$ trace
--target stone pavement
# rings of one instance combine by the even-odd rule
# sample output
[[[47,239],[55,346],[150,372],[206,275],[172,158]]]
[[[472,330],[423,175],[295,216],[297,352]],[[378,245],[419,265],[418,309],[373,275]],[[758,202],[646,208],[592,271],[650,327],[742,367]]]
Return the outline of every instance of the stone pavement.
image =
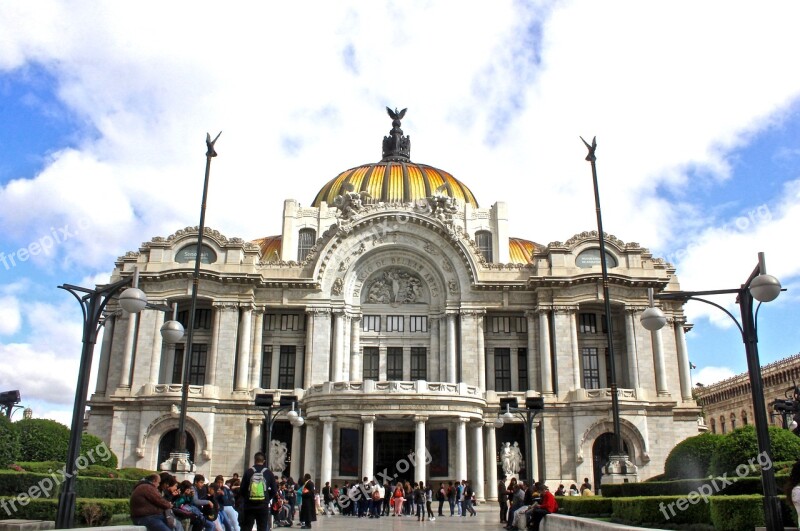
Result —
[[[503,531],[499,519],[499,506],[495,503],[489,503],[475,507],[477,515],[473,517],[449,516],[449,512],[445,510],[445,516],[441,517],[436,516],[435,521],[418,522],[416,516],[410,517],[402,516],[398,517],[384,516],[379,519],[350,517],[338,515],[332,516],[317,515],[317,521],[313,523],[312,528],[325,531],[382,530],[386,529],[397,530],[454,530],[458,529],[462,531],[470,530],[492,530]],[[275,527],[274,530],[289,529],[285,528]],[[438,504],[434,503],[434,514]],[[294,530],[300,527],[295,523]]]

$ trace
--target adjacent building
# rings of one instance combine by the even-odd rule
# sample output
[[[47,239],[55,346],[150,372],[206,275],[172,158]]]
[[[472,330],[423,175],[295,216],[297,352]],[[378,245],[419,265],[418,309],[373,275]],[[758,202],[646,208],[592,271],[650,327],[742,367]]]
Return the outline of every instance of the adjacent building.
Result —
[[[431,481],[471,478],[479,498],[495,499],[497,479],[505,477],[498,454],[505,443],[516,443],[525,456],[525,424],[519,419],[496,426],[502,398],[544,397],[545,410],[534,418],[531,436],[532,462],[521,462],[518,475],[567,484],[589,476],[597,481],[612,444],[611,394],[598,235],[592,230],[543,245],[512,235],[511,217],[504,202],[482,207],[467,185],[442,169],[410,161],[410,140],[400,129],[402,113],[395,115],[380,161],[351,168],[324,182],[310,205],[285,200],[281,234],[247,242],[207,228],[203,248],[197,249],[197,227],[150,240],[117,260],[112,281],[140,271],[140,285],[151,301],[179,304],[179,319],[187,323],[195,255],[203,253],[192,353],[184,352],[185,344],[163,345],[159,330],[166,316],[155,309],[129,316],[118,309],[107,317],[96,388],[90,401],[89,431],[103,437],[120,458],[120,465],[154,469],[170,455],[178,421],[183,357],[190,354],[188,424],[190,450],[198,471],[208,476],[243,471],[253,453],[265,445],[264,417],[253,401],[259,393],[296,397],[305,424],[290,425],[284,411],[276,419],[271,439],[286,446],[286,473],[296,478],[307,472],[323,484],[371,476]],[[651,334],[638,320],[647,303],[647,289],[679,290],[674,268],[639,245],[605,234],[610,283],[611,316],[623,442],[639,480],[662,473],[665,458],[677,442],[698,432],[699,409],[692,396],[682,305],[664,303],[669,325]]]

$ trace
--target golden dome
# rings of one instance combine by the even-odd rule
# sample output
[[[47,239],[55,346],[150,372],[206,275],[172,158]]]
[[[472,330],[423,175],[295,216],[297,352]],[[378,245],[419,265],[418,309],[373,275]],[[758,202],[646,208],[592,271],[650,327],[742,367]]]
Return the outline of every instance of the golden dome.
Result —
[[[535,243],[531,241],[519,238],[509,237],[509,258],[511,263],[520,264],[533,264],[532,255],[533,253],[539,246]]]
[[[388,114],[393,120],[389,136],[383,138],[383,157],[380,162],[362,165],[343,172],[323,186],[312,203],[312,207],[320,207],[322,200],[330,205],[334,204],[334,199],[345,191],[366,192],[371,197],[370,202],[381,202],[389,204],[412,203],[443,192],[457,200],[458,204],[469,204],[476,208],[478,204],[470,189],[447,172],[428,165],[410,162],[410,137],[403,135],[400,121],[404,116],[407,109],[393,111],[387,107]]]
[[[428,165],[402,161],[382,161],[356,167],[343,172],[323,186],[314,199],[312,206],[319,207],[322,201],[332,205],[335,197],[342,194],[349,184],[353,186],[353,190],[358,192],[365,191],[371,196],[371,202],[382,202],[391,204],[408,203],[433,196],[439,186],[444,186],[447,195],[456,199],[459,205],[468,203],[477,208],[478,204],[470,189],[447,172]]]
[[[280,260],[282,238],[281,234],[276,236],[269,236],[252,241],[260,247],[260,257],[262,262],[279,262]]]

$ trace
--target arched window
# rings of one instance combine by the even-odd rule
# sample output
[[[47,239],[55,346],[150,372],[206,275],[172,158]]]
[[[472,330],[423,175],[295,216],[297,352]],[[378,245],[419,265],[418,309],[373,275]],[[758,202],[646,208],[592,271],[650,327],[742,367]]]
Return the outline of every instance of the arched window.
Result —
[[[492,235],[490,231],[482,230],[476,232],[475,237],[476,242],[479,249],[481,253],[484,257],[486,261],[490,263],[493,261],[492,248]]]
[[[316,230],[309,228],[304,228],[299,231],[298,246],[298,261],[302,262],[310,252],[316,239]]]
[[[730,418],[731,426],[731,430],[734,430],[736,427],[736,420],[735,413],[731,413]]]
[[[712,433],[716,433],[716,420],[712,418],[710,421],[711,429]]]
[[[726,433],[726,428],[725,423],[726,421],[724,416],[721,416],[720,419],[720,423],[721,433]]]
[[[741,413],[742,420],[742,424],[743,426],[747,426],[748,424],[748,420],[747,413],[744,409]]]

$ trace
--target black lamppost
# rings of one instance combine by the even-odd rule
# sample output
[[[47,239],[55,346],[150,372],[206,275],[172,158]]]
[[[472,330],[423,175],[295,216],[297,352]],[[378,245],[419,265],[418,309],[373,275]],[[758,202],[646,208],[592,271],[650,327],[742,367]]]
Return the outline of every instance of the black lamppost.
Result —
[[[103,323],[103,312],[109,300],[122,292],[118,300],[121,307],[132,315],[148,307],[147,297],[138,287],[138,269],[133,275],[111,284],[90,289],[69,284],[65,284],[57,287],[70,292],[78,301],[83,311],[83,321],[82,350],[76,390],[63,485],[59,497],[56,519],[56,528],[61,529],[73,527],[76,498],[75,485],[77,477],[77,461],[82,439],[84,417],[94,348],[99,330]],[[176,335],[178,323],[167,322],[162,329],[162,335],[168,343],[180,339]],[[150,306],[163,311],[162,307]],[[184,332],[181,326],[180,335]]]
[[[170,456],[171,462],[171,470],[179,473],[178,467],[182,460],[189,470],[181,470],[180,472],[191,472],[193,465],[189,460],[189,455],[186,442],[186,421],[190,380],[191,357],[192,357],[195,316],[197,303],[203,240],[204,236],[206,203],[209,183],[211,159],[217,156],[214,145],[221,133],[212,141],[208,132],[206,142],[207,147],[205,172],[200,214],[196,252],[192,283],[190,310],[188,320],[188,333],[183,355],[182,383],[178,430],[174,449]]]
[[[527,478],[531,484],[539,480],[533,477],[533,466],[534,460],[539,458],[533,455],[532,441],[533,437],[532,433],[534,425],[535,417],[538,413],[542,412],[544,408],[544,402],[543,397],[526,397],[524,408],[518,407],[518,403],[516,397],[500,398],[500,407],[502,412],[494,422],[496,428],[502,428],[505,422],[511,422],[515,418],[521,419],[525,425],[526,464]],[[539,470],[540,479],[546,479],[545,470]]]
[[[299,408],[296,409],[297,397],[293,395],[285,396],[281,395],[277,406],[275,406],[273,393],[257,394],[255,400],[255,406],[262,410],[265,417],[266,429],[266,440],[264,453],[267,457],[268,468],[272,469],[272,463],[269,455],[271,444],[273,427],[278,415],[284,411],[288,411],[287,416],[293,427],[301,427],[305,422],[299,411]],[[294,459],[295,455],[290,457]]]
[[[21,398],[19,390],[13,390],[0,393],[0,408],[6,409],[6,416],[10,419],[12,415],[12,411],[16,405],[21,401]]]
[[[689,300],[696,300],[719,308],[731,318],[739,329],[745,346],[754,412],[754,421],[757,438],[759,453],[767,456],[771,465],[767,468],[762,466],[763,501],[766,527],[768,531],[783,530],[780,502],[778,498],[771,453],[763,383],[761,374],[757,342],[757,330],[753,306],[753,301],[769,302],[777,298],[781,290],[781,285],[777,278],[766,273],[764,253],[758,253],[759,262],[746,281],[739,288],[718,290],[665,292],[655,295],[655,299],[678,301],[684,303]],[[653,331],[658,330],[666,324],[666,317],[660,309],[653,306],[651,301],[651,306],[642,313],[641,322],[646,329]],[[736,294],[736,300],[740,307],[741,323],[725,307],[701,297],[722,294]]]
[[[607,262],[605,247],[596,165],[596,157],[595,153],[597,145],[595,136],[590,146],[582,137],[581,139],[588,149],[588,153],[585,160],[590,162],[592,171],[594,195],[595,201],[603,292],[608,358],[611,398],[613,428],[614,434],[613,452],[609,457],[609,462],[606,466],[606,470],[612,470],[616,473],[627,474],[627,468],[628,456],[625,454],[621,436],[620,415],[616,374],[616,362],[613,341],[613,334]]]

